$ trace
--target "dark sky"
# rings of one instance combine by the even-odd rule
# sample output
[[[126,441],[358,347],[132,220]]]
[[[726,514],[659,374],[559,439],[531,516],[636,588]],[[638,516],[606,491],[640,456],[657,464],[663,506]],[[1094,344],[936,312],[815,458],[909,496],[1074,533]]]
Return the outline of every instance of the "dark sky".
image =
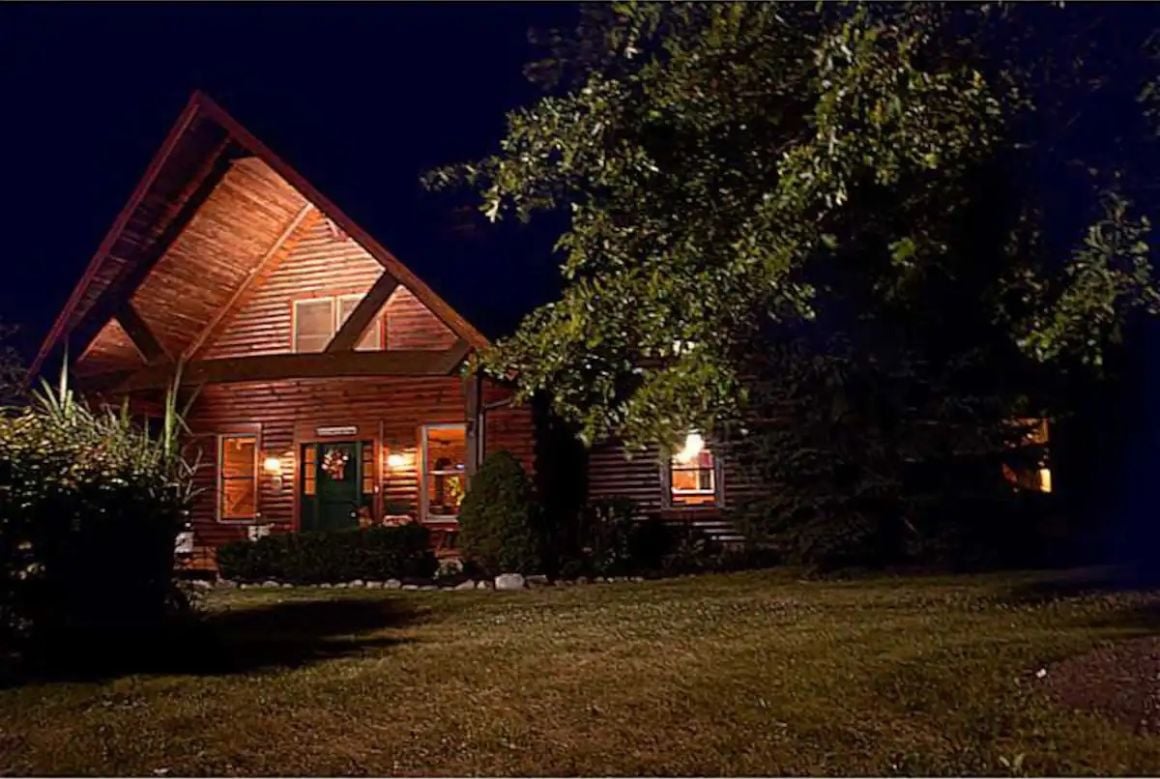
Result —
[[[552,292],[555,274],[542,237],[517,228],[457,230],[452,226],[478,223],[473,211],[457,217],[455,208],[472,202],[466,192],[454,197],[426,194],[417,181],[421,172],[434,165],[479,157],[493,147],[503,130],[503,112],[535,96],[520,67],[537,53],[527,41],[528,28],[568,25],[577,13],[571,4],[434,4],[382,5],[228,4],[122,5],[0,4],[0,89],[5,113],[0,125],[3,185],[0,232],[6,239],[0,254],[0,319],[24,326],[23,348],[34,346],[49,325],[193,89],[205,90],[486,331],[508,328],[517,315]]]

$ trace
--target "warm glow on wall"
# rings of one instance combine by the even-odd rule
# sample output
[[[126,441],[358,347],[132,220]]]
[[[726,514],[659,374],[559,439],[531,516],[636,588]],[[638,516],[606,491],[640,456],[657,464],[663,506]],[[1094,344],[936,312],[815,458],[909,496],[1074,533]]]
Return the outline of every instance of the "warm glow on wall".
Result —
[[[399,469],[403,467],[407,464],[407,460],[406,456],[400,453],[390,453],[387,457],[387,467],[391,469]]]
[[[696,432],[690,432],[686,437],[683,448],[673,456],[679,463],[688,463],[695,459],[701,452],[704,448],[704,441],[702,436]]]
[[[281,459],[276,456],[269,456],[264,459],[263,468],[267,474],[273,476],[281,476],[283,468]]]

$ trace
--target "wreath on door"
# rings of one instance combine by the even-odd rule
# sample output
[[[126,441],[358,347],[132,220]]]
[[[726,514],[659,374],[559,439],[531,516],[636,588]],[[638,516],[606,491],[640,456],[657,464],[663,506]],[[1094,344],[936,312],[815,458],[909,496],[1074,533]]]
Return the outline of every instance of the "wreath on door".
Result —
[[[337,448],[331,448],[325,452],[322,462],[322,469],[331,479],[338,480],[344,479],[346,465],[349,461],[349,455],[345,450]]]

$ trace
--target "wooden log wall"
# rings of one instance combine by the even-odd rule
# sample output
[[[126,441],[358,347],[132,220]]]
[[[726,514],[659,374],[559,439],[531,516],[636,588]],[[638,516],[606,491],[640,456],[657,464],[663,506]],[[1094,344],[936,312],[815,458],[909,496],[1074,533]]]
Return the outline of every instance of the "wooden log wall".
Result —
[[[282,459],[283,487],[276,489],[272,478],[264,473],[259,474],[259,522],[273,524],[275,532],[288,532],[297,528],[298,459],[303,443],[331,440],[371,440],[376,444],[375,479],[380,491],[375,510],[381,514],[389,504],[401,504],[413,515],[418,511],[420,427],[425,424],[466,423],[466,407],[461,377],[454,375],[443,377],[370,378],[298,380],[207,385],[198,394],[189,416],[192,449],[202,454],[197,483],[203,490],[193,515],[198,545],[214,546],[246,537],[246,523],[217,520],[217,435],[258,431],[261,461],[272,455]],[[502,448],[512,451],[532,474],[534,470],[534,424],[529,407],[503,407],[486,412],[487,451]],[[357,426],[357,433],[328,438],[317,436],[318,427]],[[391,453],[404,455],[404,465],[390,469],[385,461]],[[507,390],[485,386],[485,396],[493,399]]]
[[[722,465],[722,487],[723,505],[711,508],[668,508],[664,484],[661,480],[661,451],[654,446],[644,452],[633,452],[631,459],[625,458],[625,447],[614,442],[606,442],[592,447],[588,454],[588,501],[611,497],[631,497],[646,514],[679,518],[683,515],[703,514],[736,505],[760,493],[762,488],[734,461],[725,456],[718,456]]]
[[[293,380],[265,383],[216,384],[204,387],[194,403],[189,420],[196,445],[200,445],[203,465],[199,472],[199,486],[205,488],[193,516],[199,544],[217,545],[246,536],[245,523],[218,522],[216,515],[216,435],[247,431],[256,425],[260,436],[260,461],[272,455],[282,459],[284,484],[277,490],[267,474],[259,475],[259,508],[262,522],[273,523],[276,531],[288,531],[297,527],[298,456],[302,444],[312,441],[339,440],[371,440],[376,443],[376,479],[380,489],[379,512],[387,501],[404,503],[412,513],[417,510],[420,424],[466,422],[462,383],[458,376],[441,377]],[[315,433],[319,427],[357,426],[357,434],[322,439]],[[387,453],[404,454],[405,466],[387,470],[385,463]]]

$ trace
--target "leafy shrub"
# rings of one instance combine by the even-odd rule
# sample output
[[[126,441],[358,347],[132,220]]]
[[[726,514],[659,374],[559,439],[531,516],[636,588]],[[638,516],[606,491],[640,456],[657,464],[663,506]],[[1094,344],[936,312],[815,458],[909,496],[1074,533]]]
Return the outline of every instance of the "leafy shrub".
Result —
[[[633,567],[634,545],[639,552],[640,543],[634,544],[639,511],[637,503],[629,498],[618,497],[593,501],[587,505],[581,515],[580,542],[579,554],[585,562],[588,572],[600,575],[617,575],[629,572]]]
[[[171,390],[162,426],[156,432],[133,424],[127,411],[93,410],[74,396],[63,373],[60,386],[35,392],[28,407],[0,412],[0,641],[14,651],[37,647],[29,656],[52,656],[56,647],[75,645],[63,638],[79,630],[106,637],[132,629],[150,629],[160,625],[176,597],[172,582],[175,535],[186,522],[195,491],[191,484],[195,466],[180,457],[178,439],[182,425]]]
[[[542,566],[543,541],[539,526],[540,510],[533,494],[532,485],[519,461],[508,451],[498,451],[488,456],[472,479],[467,493],[460,508],[459,521],[459,545],[464,555],[488,573],[514,572],[528,573],[538,571]]]
[[[273,534],[254,541],[243,541],[226,544],[217,550],[217,559],[220,573],[227,578],[248,581],[274,580],[299,584],[396,578],[428,578],[434,574],[438,563],[429,546],[429,532],[417,523],[404,526],[288,534]]]

